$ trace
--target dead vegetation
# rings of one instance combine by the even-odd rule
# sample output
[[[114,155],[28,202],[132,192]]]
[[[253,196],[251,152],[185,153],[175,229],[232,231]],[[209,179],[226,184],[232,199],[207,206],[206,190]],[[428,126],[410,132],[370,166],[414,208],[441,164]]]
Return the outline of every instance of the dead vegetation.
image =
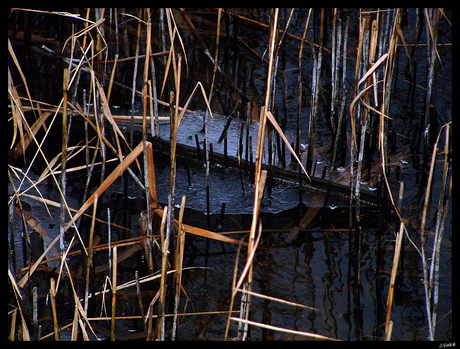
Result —
[[[14,241],[10,224],[8,252],[9,306],[9,340],[61,339],[60,331],[71,328],[71,340],[100,338],[100,321],[110,322],[110,340],[117,340],[117,321],[128,318],[117,310],[120,290],[135,286],[140,312],[129,317],[142,319],[146,340],[178,339],[177,322],[179,317],[193,315],[180,309],[181,300],[189,296],[181,284],[186,236],[194,235],[245,248],[247,252],[244,268],[239,273],[238,258],[243,258],[238,249],[228,311],[218,311],[228,316],[224,339],[233,323],[239,325],[238,340],[247,340],[249,325],[315,339],[336,340],[329,336],[259,323],[250,319],[251,297],[260,297],[298,307],[310,307],[256,292],[252,288],[253,257],[262,249],[260,242],[264,229],[258,213],[266,185],[273,178],[272,161],[266,167],[262,160],[278,155],[281,164],[287,148],[297,166],[299,183],[323,183],[326,194],[322,205],[326,207],[331,185],[346,185],[350,204],[349,227],[358,261],[361,248],[361,195],[363,188],[380,188],[379,195],[389,200],[399,225],[388,294],[384,338],[391,339],[392,324],[391,313],[402,240],[409,241],[421,256],[429,338],[434,341],[437,316],[440,254],[451,195],[451,120],[445,115],[441,126],[432,111],[436,71],[442,62],[438,47],[452,43],[438,43],[439,21],[449,21],[443,9],[417,10],[415,37],[401,23],[407,13],[402,9],[380,10],[359,10],[357,42],[350,39],[350,16],[342,9],[310,9],[304,17],[302,36],[290,33],[295,10],[285,11],[281,20],[279,9],[261,11],[223,9],[196,11],[169,9],[86,9],[74,13],[28,9],[11,9],[9,13],[8,114],[9,150],[8,177],[15,190],[8,200],[10,223],[14,212],[23,218],[25,228],[39,233],[46,242],[45,250],[25,266],[16,265]],[[183,219],[186,197],[175,203],[176,141],[185,112],[198,109],[204,110],[204,161],[208,181],[211,164],[206,126],[216,112],[229,115],[236,110],[259,124],[254,163],[254,200],[252,222],[247,239],[189,225]],[[418,238],[409,236],[406,227],[411,224],[400,208],[405,186],[394,188],[389,178],[390,172],[410,152],[406,146],[396,150],[394,119],[391,110],[397,65],[398,55],[405,54],[409,57],[408,100],[421,83],[416,81],[415,55],[422,31],[426,27],[427,85],[421,87],[425,94],[425,110],[420,119],[421,131],[415,149],[420,150],[421,163],[428,174]],[[98,243],[95,232],[96,221],[116,229],[130,229],[111,222],[98,217],[101,196],[118,178],[131,176],[145,193],[146,205],[142,218],[142,231],[129,238]],[[285,42],[288,37],[298,43],[294,72],[297,76],[296,105],[296,142],[291,144],[285,135],[287,115],[281,118],[276,100],[281,94],[286,114],[288,101],[286,89],[279,91],[280,81],[286,86]],[[168,198],[157,198],[154,155],[160,120],[170,120],[170,190]],[[21,205],[25,197],[60,208],[60,232],[53,239]],[[43,60],[42,69],[49,67],[47,59],[57,66],[41,89],[53,89],[51,100],[49,91],[39,91],[38,75],[31,80],[24,68],[26,50],[31,50]],[[121,283],[117,278],[117,267],[140,250],[145,258],[148,276]],[[258,57],[266,66],[266,74],[258,80],[232,65],[232,51],[243,50],[245,55]],[[322,154],[329,153],[329,167],[317,174],[316,126],[326,118],[331,134],[330,144]],[[60,192],[54,201],[30,194],[23,180],[39,169],[40,173],[33,186],[49,181]],[[68,203],[67,182],[74,173],[84,173],[86,181],[80,207],[71,207]],[[268,41],[258,43],[265,49],[256,51],[254,43],[242,32],[245,25],[268,32]],[[285,240],[286,245],[315,218],[320,208],[310,208]],[[62,324],[56,299],[63,303],[64,292],[73,305],[73,321]],[[443,158],[438,202],[433,207],[431,200],[434,168]],[[37,309],[37,288],[50,300],[46,303],[51,315],[47,320],[38,320]],[[106,315],[93,316],[91,297],[106,297],[110,310]],[[43,29],[46,21],[54,21],[66,29],[55,38]],[[434,209],[437,213],[435,233],[428,238],[426,229],[427,217]],[[68,266],[69,257],[82,255],[83,267],[78,273]],[[302,149],[301,123],[303,118],[308,119],[307,150]],[[106,273],[104,290],[93,289],[92,283],[98,273]],[[189,49],[198,46],[203,54],[201,65],[190,57]],[[113,109],[126,102],[131,115],[114,115]],[[142,140],[135,144],[134,122],[142,122]],[[107,261],[96,265],[94,252],[107,250]],[[143,283],[159,280],[151,294],[142,293]],[[30,288],[31,280],[44,275],[48,279],[42,284]],[[257,93],[246,91],[246,83],[265,87]],[[237,317],[234,309],[237,294],[241,294],[241,309]],[[322,85],[327,70],[331,89],[326,93]],[[44,333],[40,327],[47,321],[54,331]],[[310,60],[310,72],[302,64],[307,54]],[[166,313],[167,302],[174,303],[173,314]],[[266,152],[265,144],[275,144],[279,146]],[[35,308],[31,317],[25,313],[26,307]],[[87,216],[89,224],[80,225],[82,216]],[[21,170],[17,164],[22,158],[25,167]],[[21,181],[18,187],[14,185],[13,176]],[[140,108],[142,116],[135,115],[135,108]],[[49,259],[52,249],[59,255]],[[57,260],[54,270],[47,264]],[[50,81],[60,82],[59,86],[50,86]],[[137,173],[143,173],[143,181],[139,181]],[[60,149],[48,149],[60,143]],[[129,127],[120,123],[129,120]],[[200,315],[215,313],[214,309]]]

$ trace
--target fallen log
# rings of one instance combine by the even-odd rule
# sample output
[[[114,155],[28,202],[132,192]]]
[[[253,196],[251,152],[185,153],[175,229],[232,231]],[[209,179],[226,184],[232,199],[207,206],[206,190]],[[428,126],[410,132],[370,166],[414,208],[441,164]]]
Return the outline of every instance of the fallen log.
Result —
[[[350,193],[350,187],[346,185],[318,177],[310,176],[311,181],[302,178],[301,186],[304,188],[326,193],[330,184],[331,193],[339,196],[348,197]],[[274,181],[282,181],[287,182],[293,185],[299,185],[299,172],[272,166],[271,169]],[[196,148],[186,145],[177,143],[176,150],[177,157],[189,163],[193,163],[200,165],[199,159],[197,157]],[[213,162],[210,166],[226,166],[236,168],[244,167],[243,162],[232,156],[221,154],[217,152],[213,152]],[[164,157],[169,156],[170,148],[169,140],[159,139],[152,139],[153,144],[160,142],[161,146],[157,146],[153,147],[153,151],[158,155]],[[380,204],[382,199],[375,192],[367,191],[362,191],[361,196],[362,203],[376,205]],[[262,169],[269,171],[269,166],[262,163]]]

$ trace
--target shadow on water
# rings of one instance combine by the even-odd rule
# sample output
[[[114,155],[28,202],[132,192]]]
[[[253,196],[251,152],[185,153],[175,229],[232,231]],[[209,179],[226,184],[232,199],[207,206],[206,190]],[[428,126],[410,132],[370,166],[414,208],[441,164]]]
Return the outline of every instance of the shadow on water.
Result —
[[[345,340],[383,340],[396,239],[400,226],[399,213],[406,229],[402,245],[391,310],[391,340],[426,340],[430,335],[421,251],[424,245],[431,264],[431,247],[440,230],[435,340],[454,339],[452,317],[452,205],[448,182],[452,175],[451,154],[451,127],[445,127],[452,119],[452,11],[420,9],[369,11],[358,9],[281,9],[277,26],[287,33],[278,49],[272,113],[313,179],[313,185],[300,177],[299,166],[274,128],[267,130],[263,166],[269,173],[260,211],[263,234],[253,262],[252,291],[298,304],[283,304],[272,298],[251,297],[249,319],[258,323]],[[172,9],[179,32],[175,50],[186,57],[182,64],[179,106],[184,106],[198,80],[208,94],[213,83],[211,108],[214,115],[204,132],[207,105],[201,96],[193,98],[178,130],[175,187],[175,215],[178,220],[181,197],[187,197],[183,223],[247,242],[253,216],[254,194],[254,168],[260,106],[264,105],[269,61],[268,45],[273,18],[272,9],[222,10],[217,73],[213,79],[218,10],[208,9]],[[70,333],[78,312],[74,298],[85,299],[85,287],[89,287],[87,314],[99,340],[111,338],[112,274],[110,243],[127,243],[118,249],[117,284],[121,285],[149,275],[148,249],[144,243],[145,193],[132,177],[144,183],[142,154],[131,167],[133,174],[123,173],[98,200],[94,224],[91,210],[65,234],[65,247],[73,244],[66,261],[70,270],[61,272],[59,242],[45,256],[52,261],[38,267],[28,283],[16,293],[11,280],[19,281],[59,233],[60,223],[71,220],[67,211],[60,220],[60,196],[57,184],[50,178],[37,183],[47,165],[33,141],[23,155],[20,146],[9,150],[9,272],[8,306],[10,339],[55,338],[53,324],[59,323],[61,340],[83,339]],[[131,115],[143,116],[142,93],[132,94],[133,77],[139,92],[144,85],[142,73],[147,45],[145,22],[140,25],[134,16],[146,19],[142,9],[70,10],[95,22],[102,15],[106,20],[90,42],[105,55],[89,59],[95,66],[86,65],[68,95],[72,110],[68,146],[85,150],[68,159],[67,172],[66,204],[77,211],[120,161],[106,162],[99,152],[113,155],[109,147],[100,150],[99,133],[89,127],[77,110],[94,110],[92,103],[102,105],[100,91],[95,92],[93,72],[105,93],[111,88],[110,109],[128,142],[122,143],[124,156],[142,140],[142,124],[131,124]],[[9,56],[9,112],[14,113],[12,103],[21,95],[25,118],[31,124],[61,102],[63,69],[67,67],[71,49],[66,40],[85,25],[79,18],[40,12],[9,10],[8,36],[17,57]],[[187,233],[185,240],[179,313],[195,313],[178,317],[177,340],[222,340],[226,331],[236,257],[239,276],[245,265],[248,248]],[[361,105],[351,112],[360,78],[371,68],[368,50],[373,47],[380,53],[372,62],[388,51],[394,19],[399,23],[395,28],[397,47],[390,81],[391,99],[385,113],[391,117],[385,123],[388,188],[382,175],[378,113]],[[151,331],[143,320],[150,306],[156,317],[159,312],[160,278],[116,291],[116,340],[145,340]],[[170,44],[166,12],[158,9],[151,11],[151,75],[158,99],[165,101],[175,86],[172,77],[165,78]],[[167,206],[170,189],[170,109],[160,103],[154,137],[149,126],[147,139],[152,143],[159,205]],[[39,129],[35,135],[47,160],[61,161],[62,131],[61,113],[47,115],[46,128]],[[306,340],[305,336],[249,325],[249,340]],[[165,338],[172,338],[175,287],[173,274],[166,275]],[[162,261],[159,221],[152,248],[154,272],[161,272]],[[57,320],[53,318],[50,296],[50,279],[61,279],[56,301]],[[118,136],[106,120],[104,136],[117,152]],[[90,268],[82,243],[88,247],[93,224],[95,254]],[[366,81],[374,80],[382,96],[384,63]],[[8,124],[8,141],[19,145],[16,118]],[[353,149],[352,113],[362,113],[356,121],[357,148]],[[231,321],[227,338],[240,339],[237,322]],[[212,144],[209,180],[205,162],[206,143]],[[241,292],[235,295],[232,316],[240,316]],[[437,145],[436,167],[430,172],[433,145]],[[33,100],[48,103],[31,110],[27,92]],[[361,187],[357,199],[350,201],[350,188]],[[372,26],[379,29],[374,47],[371,34]],[[373,92],[360,100],[372,106]],[[105,162],[95,166],[90,179],[88,163]],[[171,238],[170,264],[177,239]],[[360,165],[362,177],[349,174]],[[137,40],[138,72],[134,73]],[[27,78],[28,92],[23,85],[21,74]],[[362,48],[361,68],[356,58]],[[299,48],[303,45],[299,71]],[[76,41],[83,48],[83,36]],[[343,100],[343,120],[339,116]],[[320,74],[316,85],[314,71]],[[16,57],[23,72],[16,68]],[[118,68],[111,74],[116,59]],[[426,192],[431,182],[431,196]]]

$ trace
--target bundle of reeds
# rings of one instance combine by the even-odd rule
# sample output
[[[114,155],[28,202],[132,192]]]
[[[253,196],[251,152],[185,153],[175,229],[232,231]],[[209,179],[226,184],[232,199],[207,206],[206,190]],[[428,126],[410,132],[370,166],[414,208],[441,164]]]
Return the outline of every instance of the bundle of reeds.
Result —
[[[185,9],[87,9],[75,13],[29,9],[10,9],[8,47],[9,148],[8,173],[14,193],[9,199],[9,238],[8,257],[10,339],[62,339],[61,332],[71,327],[71,340],[98,338],[96,321],[108,321],[110,339],[118,339],[117,325],[127,317],[121,315],[121,289],[135,286],[139,313],[129,315],[142,321],[143,336],[149,340],[179,339],[179,322],[181,307],[188,295],[182,284],[187,236],[192,235],[238,246],[228,307],[226,329],[221,337],[228,339],[231,323],[239,326],[238,339],[247,340],[249,325],[315,339],[331,341],[331,337],[260,323],[251,318],[252,296],[297,307],[308,307],[257,292],[253,288],[254,256],[265,248],[259,245],[264,230],[259,213],[266,185],[270,197],[273,175],[288,170],[284,149],[288,148],[299,184],[311,182],[325,192],[321,204],[302,213],[279,249],[289,244],[327,206],[333,182],[346,183],[349,199],[349,245],[355,282],[359,290],[363,189],[380,187],[379,195],[388,198],[399,224],[390,278],[385,323],[385,339],[391,339],[392,327],[391,313],[405,239],[420,253],[429,337],[434,341],[439,297],[439,270],[441,247],[451,194],[451,122],[446,117],[441,128],[435,111],[437,71],[441,63],[437,26],[446,15],[442,9],[416,10],[415,38],[403,27],[408,13],[402,9],[360,9],[353,12],[341,9],[278,10],[235,11],[220,9],[192,11]],[[209,138],[209,123],[215,113],[223,113],[229,118],[218,142],[225,141],[225,166],[229,166],[227,129],[234,118],[244,114],[245,124],[239,131],[237,162],[241,173],[245,149],[244,173],[253,175],[254,195],[252,216],[247,241],[211,230],[210,197],[215,189],[210,180],[213,150]],[[392,110],[396,99],[399,60],[407,56],[409,84],[406,100],[414,111],[417,84],[416,53],[424,26],[426,34],[426,86],[422,86],[424,102],[411,152],[423,155],[421,170],[427,175],[418,246],[407,234],[408,220],[401,205],[405,185],[395,187],[389,172],[408,147],[396,149],[395,122],[406,122]],[[184,215],[186,197],[176,204],[176,167],[179,160],[177,137],[186,112],[203,108],[204,156],[199,155],[206,168],[207,230],[187,224]],[[120,225],[101,209],[106,191],[120,183],[127,204],[129,175],[145,195],[145,206],[141,218],[141,231],[134,232],[126,215]],[[164,141],[160,137],[160,120],[169,124],[169,197],[158,198],[153,150],[163,153]],[[59,208],[60,232],[51,239],[48,232],[22,205],[25,198]],[[427,234],[436,161],[438,155],[444,155],[434,235]],[[42,274],[47,276],[42,287],[49,296],[50,332],[42,333],[38,316],[39,292],[35,284]],[[22,216],[24,229],[24,266],[16,265],[12,215]],[[143,278],[137,269],[128,283],[122,281],[122,263],[140,251],[147,264]],[[33,260],[27,250],[30,227],[39,233],[47,244]],[[47,180],[60,194],[53,201],[26,192]],[[82,182],[79,207],[69,207],[69,184],[75,177]],[[258,122],[257,144],[254,163],[249,123]],[[38,71],[49,69],[42,86],[31,62],[32,54],[40,63]],[[327,124],[329,145],[321,148],[318,127]],[[287,41],[295,42],[294,64],[289,68]],[[260,38],[250,38],[242,34],[244,24],[260,34]],[[286,127],[294,119],[295,143],[288,140]],[[247,248],[243,270],[238,274],[240,248]],[[302,19],[301,36],[293,33],[292,22]],[[59,30],[52,39],[46,21],[55,22]],[[30,188],[25,188],[25,180],[34,172],[40,172]],[[156,281],[147,297],[140,284]],[[240,316],[235,317],[233,307],[241,293]],[[73,268],[69,259],[81,255],[80,268]],[[141,141],[136,135],[135,121],[142,122]],[[130,115],[114,115],[114,111],[123,105]],[[107,251],[102,263],[96,251]],[[327,165],[317,171],[320,161],[327,158]],[[55,271],[46,265],[58,260]],[[13,177],[20,178],[19,187],[14,185]],[[26,309],[35,309],[30,320]],[[96,305],[96,297],[102,297],[101,306]],[[278,172],[274,171],[276,155],[278,159]],[[121,121],[129,121],[129,126],[121,126]],[[393,198],[399,188],[399,201]],[[198,151],[201,144],[195,134]],[[108,243],[99,244],[100,236]],[[444,150],[437,149],[444,142]]]

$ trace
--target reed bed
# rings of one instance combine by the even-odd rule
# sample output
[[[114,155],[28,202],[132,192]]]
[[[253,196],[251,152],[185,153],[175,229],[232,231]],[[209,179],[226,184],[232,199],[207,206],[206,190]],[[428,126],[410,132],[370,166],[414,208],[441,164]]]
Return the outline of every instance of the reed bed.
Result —
[[[385,227],[385,238],[397,237],[389,277],[385,319],[377,327],[385,328],[380,339],[392,339],[392,315],[405,241],[420,254],[429,340],[435,340],[439,297],[440,259],[452,192],[451,143],[452,117],[435,110],[438,99],[451,97],[437,94],[437,72],[443,67],[443,48],[452,45],[439,38],[439,27],[451,28],[450,15],[442,9],[365,9],[253,10],[205,9],[76,9],[74,13],[17,8],[9,10],[8,63],[8,176],[14,192],[9,198],[8,293],[9,340],[63,340],[63,330],[70,329],[70,340],[100,339],[103,331],[110,340],[118,340],[120,322],[128,318],[142,321],[142,340],[181,340],[179,324],[182,317],[224,314],[227,320],[221,339],[231,339],[236,330],[238,340],[250,339],[250,327],[288,333],[299,338],[340,341],[333,335],[301,331],[251,320],[253,298],[266,299],[289,307],[319,309],[254,291],[253,278],[255,254],[289,245],[327,207],[333,184],[346,182],[349,202],[348,225],[350,269],[356,289],[360,288],[363,216],[361,211],[363,187],[378,190],[382,210],[395,212],[396,222]],[[240,176],[253,176],[254,200],[250,230],[218,232],[211,227],[210,197],[214,192],[209,179],[214,159],[207,126],[215,113],[230,116],[218,142],[228,143],[227,130],[233,117],[245,119],[246,129],[241,128],[238,152]],[[183,311],[191,298],[183,284],[183,271],[197,266],[184,265],[186,246],[191,236],[199,237],[238,249],[227,308],[198,312]],[[264,194],[271,196],[274,167],[286,167],[286,147],[299,186],[325,179],[326,194],[320,204],[302,213],[281,245],[266,247],[263,237],[272,228],[263,226],[259,213]],[[186,112],[203,109],[204,149],[200,150],[206,172],[207,229],[185,223],[186,196],[176,204],[176,171],[179,160],[177,137]],[[132,178],[145,195],[145,206],[140,217],[141,231],[133,232],[126,217],[120,222],[112,222],[110,209],[103,213],[102,200],[107,190],[121,179],[126,201],[128,196],[128,178]],[[410,156],[425,179],[421,221],[411,220],[403,209],[404,181],[394,180],[404,158]],[[153,153],[163,153],[159,123],[169,120],[169,197],[158,198],[155,166],[164,166],[161,155],[157,164]],[[59,234],[52,239],[21,202],[28,199],[59,208]],[[139,253],[143,256],[146,276],[139,276],[139,270],[126,282],[123,263]],[[23,265],[17,265],[13,214],[23,218]],[[137,314],[121,314],[122,289],[135,286]],[[52,200],[26,193],[46,181],[58,190],[60,196]],[[78,208],[69,206],[69,183],[79,179],[83,184]],[[37,231],[47,244],[32,258],[29,231]],[[319,126],[326,125],[330,140],[326,148],[319,147]],[[251,122],[259,125],[254,160],[249,128]],[[404,146],[403,123],[415,124],[412,140]],[[392,103],[404,99],[408,116],[395,114]],[[255,61],[263,66],[263,78],[254,77],[254,67],[245,63]],[[406,61],[405,88],[399,88],[401,63]],[[427,55],[423,74],[416,67],[422,52]],[[288,140],[287,123],[295,125],[295,142]],[[319,171],[318,155],[329,158],[328,166]],[[39,177],[29,189],[24,184],[34,171]],[[76,256],[82,256],[78,272],[69,262]],[[261,35],[257,41],[244,34],[244,28]],[[113,115],[122,104],[130,115]],[[136,134],[135,122],[142,123],[141,139]],[[433,178],[438,163],[442,166],[440,179]],[[431,218],[435,222],[434,233],[426,226]],[[38,301],[38,289],[50,302]],[[439,199],[433,204],[434,180]],[[106,262],[94,254],[105,250]],[[108,244],[98,244],[103,231]],[[246,248],[242,270],[238,265]],[[21,178],[18,188],[12,178]],[[426,83],[416,80],[424,74]],[[46,31],[49,22],[54,32]],[[33,64],[40,65],[36,75]]]

